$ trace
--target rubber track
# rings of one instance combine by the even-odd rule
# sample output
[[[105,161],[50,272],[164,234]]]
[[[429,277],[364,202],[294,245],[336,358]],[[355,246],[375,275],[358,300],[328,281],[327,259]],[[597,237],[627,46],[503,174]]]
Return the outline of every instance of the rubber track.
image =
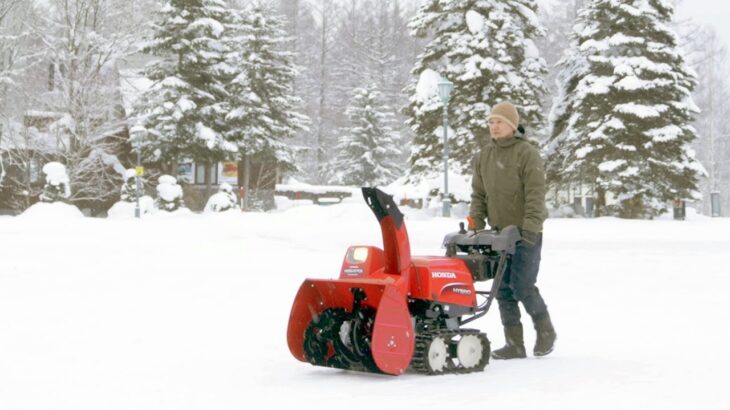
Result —
[[[410,366],[416,373],[431,375],[458,374],[467,374],[482,371],[489,362],[490,352],[490,344],[485,334],[475,329],[461,329],[455,330],[439,329],[424,332],[416,335],[415,348],[414,354]],[[485,348],[483,357],[478,364],[470,368],[463,368],[456,358],[456,343],[451,343],[452,339],[457,336],[464,336],[466,335],[477,335]],[[436,372],[429,367],[427,359],[427,345],[436,337],[442,337],[447,343],[447,352],[449,355],[444,370]]]

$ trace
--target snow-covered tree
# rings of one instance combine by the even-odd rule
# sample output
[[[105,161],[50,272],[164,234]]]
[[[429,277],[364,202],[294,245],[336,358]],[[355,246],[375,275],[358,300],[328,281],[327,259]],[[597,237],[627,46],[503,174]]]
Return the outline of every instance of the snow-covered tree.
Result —
[[[136,169],[127,169],[125,173],[125,181],[121,189],[121,193],[120,197],[121,201],[132,203],[132,202],[136,202],[137,196],[136,173]],[[144,192],[140,192],[140,196],[144,194]]]
[[[673,13],[672,7],[664,0],[593,0],[581,11],[571,45],[561,63],[561,90],[551,113],[552,130],[548,149],[547,172],[551,184],[568,182],[593,185],[597,198],[597,212],[605,214],[606,195],[610,194],[619,202],[618,215],[625,217],[650,217],[665,211],[671,200],[697,196],[697,177],[705,172],[694,156],[690,144],[696,137],[696,131],[690,124],[697,109],[690,95],[696,83],[695,73],[688,68],[676,46],[676,37],[669,26]]]
[[[150,134],[145,149],[150,160],[159,160],[169,169],[173,169],[177,161],[184,158],[190,158],[201,164],[212,164],[236,151],[236,147],[226,141],[223,135],[228,128],[225,120],[227,95],[225,80],[233,70],[225,61],[228,41],[225,27],[232,21],[232,13],[224,0],[170,0],[160,9],[153,27],[153,38],[144,46],[143,51],[162,58],[148,67],[147,75],[155,83],[144,96],[138,115],[143,118]],[[210,173],[206,171],[206,186],[210,186]]]
[[[42,202],[51,203],[65,200],[69,198],[71,194],[69,179],[64,165],[58,162],[50,162],[43,166],[43,172],[45,176],[46,183],[43,192],[40,197]]]
[[[402,171],[395,160],[401,152],[397,144],[399,138],[392,128],[392,115],[389,109],[383,102],[383,95],[373,83],[368,88],[358,88],[353,91],[353,97],[345,113],[351,125],[344,129],[336,150],[337,154],[333,182],[349,185],[368,186],[386,185],[401,176]]]
[[[32,4],[18,0],[0,0],[0,118],[6,114],[6,108],[11,105],[10,90],[17,86],[16,79],[33,63],[33,51],[27,49],[26,44],[29,33],[26,20],[28,15],[32,12]]]
[[[226,183],[222,183],[219,187],[219,192],[218,192],[210,197],[204,209],[207,212],[222,212],[238,208],[237,207],[238,201],[232,186]]]
[[[274,158],[279,165],[285,169],[296,169],[289,140],[299,131],[307,128],[308,119],[297,111],[301,102],[292,92],[297,71],[293,63],[293,55],[285,50],[284,43],[289,40],[283,28],[283,22],[280,16],[275,15],[270,7],[261,2],[254,2],[251,8],[245,10],[237,15],[236,23],[237,29],[231,40],[232,52],[228,55],[230,67],[235,67],[236,75],[227,86],[229,109],[225,119],[230,129],[225,133],[225,138],[236,146],[242,155],[268,158]]]
[[[157,197],[155,205],[158,209],[170,212],[180,209],[183,205],[183,194],[182,187],[178,184],[176,179],[169,175],[162,175],[158,178]]]
[[[122,152],[124,141],[120,136],[124,129],[124,118],[120,110],[119,84],[115,63],[128,53],[130,48],[129,38],[114,31],[111,23],[119,18],[111,0],[48,0],[38,12],[41,21],[32,25],[35,36],[40,39],[44,61],[48,63],[49,71],[32,97],[33,111],[24,113],[26,118],[39,112],[42,122],[52,119],[52,123],[38,127],[37,131],[45,135],[45,139],[54,143],[53,154],[65,164],[72,183],[70,201],[81,207],[99,209],[110,205],[118,193],[117,188],[124,170],[116,156]]]
[[[544,33],[536,16],[537,3],[533,0],[428,0],[409,24],[413,34],[419,37],[433,36],[411,71],[417,77],[408,88],[412,96],[408,110],[409,122],[415,134],[410,166],[410,174],[417,177],[440,171],[443,146],[440,134],[434,133],[442,124],[442,104],[433,87],[426,84],[431,76],[427,73],[439,72],[455,84],[449,103],[449,120],[455,134],[449,143],[450,158],[454,160],[456,168],[465,173],[471,172],[471,162],[475,154],[489,136],[487,119],[491,106],[502,101],[510,101],[518,107],[522,124],[529,130],[538,130],[544,122],[539,103],[544,90],[542,77],[546,70],[544,61],[540,56],[533,40]]]
[[[694,126],[698,129],[699,138],[693,143],[697,151],[697,158],[706,168],[708,177],[700,181],[700,190],[703,196],[701,208],[705,214],[711,215],[711,193],[719,192],[721,199],[721,209],[727,211],[730,207],[730,191],[720,188],[730,186],[730,69],[728,65],[730,58],[726,43],[724,45],[713,28],[690,26],[685,28],[692,34],[684,37],[690,41],[684,48],[693,52],[689,60],[698,73],[699,83],[692,96],[702,111],[695,118]]]

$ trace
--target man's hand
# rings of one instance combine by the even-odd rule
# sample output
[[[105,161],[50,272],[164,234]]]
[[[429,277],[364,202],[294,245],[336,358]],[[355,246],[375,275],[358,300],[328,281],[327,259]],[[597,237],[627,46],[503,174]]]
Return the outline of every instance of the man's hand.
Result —
[[[522,230],[521,232],[522,238],[523,243],[528,247],[531,248],[535,246],[537,241],[538,234],[534,232],[526,230]]]

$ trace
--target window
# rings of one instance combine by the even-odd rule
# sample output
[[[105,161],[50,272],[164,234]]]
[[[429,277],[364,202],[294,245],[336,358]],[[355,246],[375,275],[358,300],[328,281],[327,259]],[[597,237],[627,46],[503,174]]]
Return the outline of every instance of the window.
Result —
[[[205,167],[203,164],[199,164],[195,163],[195,184],[205,184]],[[210,174],[211,184],[218,185],[218,173],[217,171],[218,167],[216,163],[210,167]]]

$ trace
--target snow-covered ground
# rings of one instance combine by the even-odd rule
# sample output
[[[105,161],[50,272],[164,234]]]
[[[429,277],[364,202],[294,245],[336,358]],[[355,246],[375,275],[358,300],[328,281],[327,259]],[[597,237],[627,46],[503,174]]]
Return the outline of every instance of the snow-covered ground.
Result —
[[[0,217],[0,410],[213,410],[275,408],[334,409],[480,408],[503,409],[730,409],[726,386],[730,340],[730,266],[730,219],[711,219],[691,214],[688,221],[630,221],[611,219],[548,219],[539,285],[550,307],[559,336],[555,353],[543,358],[491,363],[483,373],[432,377],[410,374],[394,377],[314,367],[293,359],[285,343],[288,314],[296,290],[305,277],[336,278],[345,249],[352,244],[382,245],[377,222],[359,198],[328,207],[300,206],[279,213],[229,213],[124,219]],[[441,254],[442,235],[456,229],[456,219],[430,218],[419,212],[405,210],[414,254]],[[497,347],[503,342],[496,308],[477,323]],[[526,336],[530,351],[534,338],[530,328]]]

